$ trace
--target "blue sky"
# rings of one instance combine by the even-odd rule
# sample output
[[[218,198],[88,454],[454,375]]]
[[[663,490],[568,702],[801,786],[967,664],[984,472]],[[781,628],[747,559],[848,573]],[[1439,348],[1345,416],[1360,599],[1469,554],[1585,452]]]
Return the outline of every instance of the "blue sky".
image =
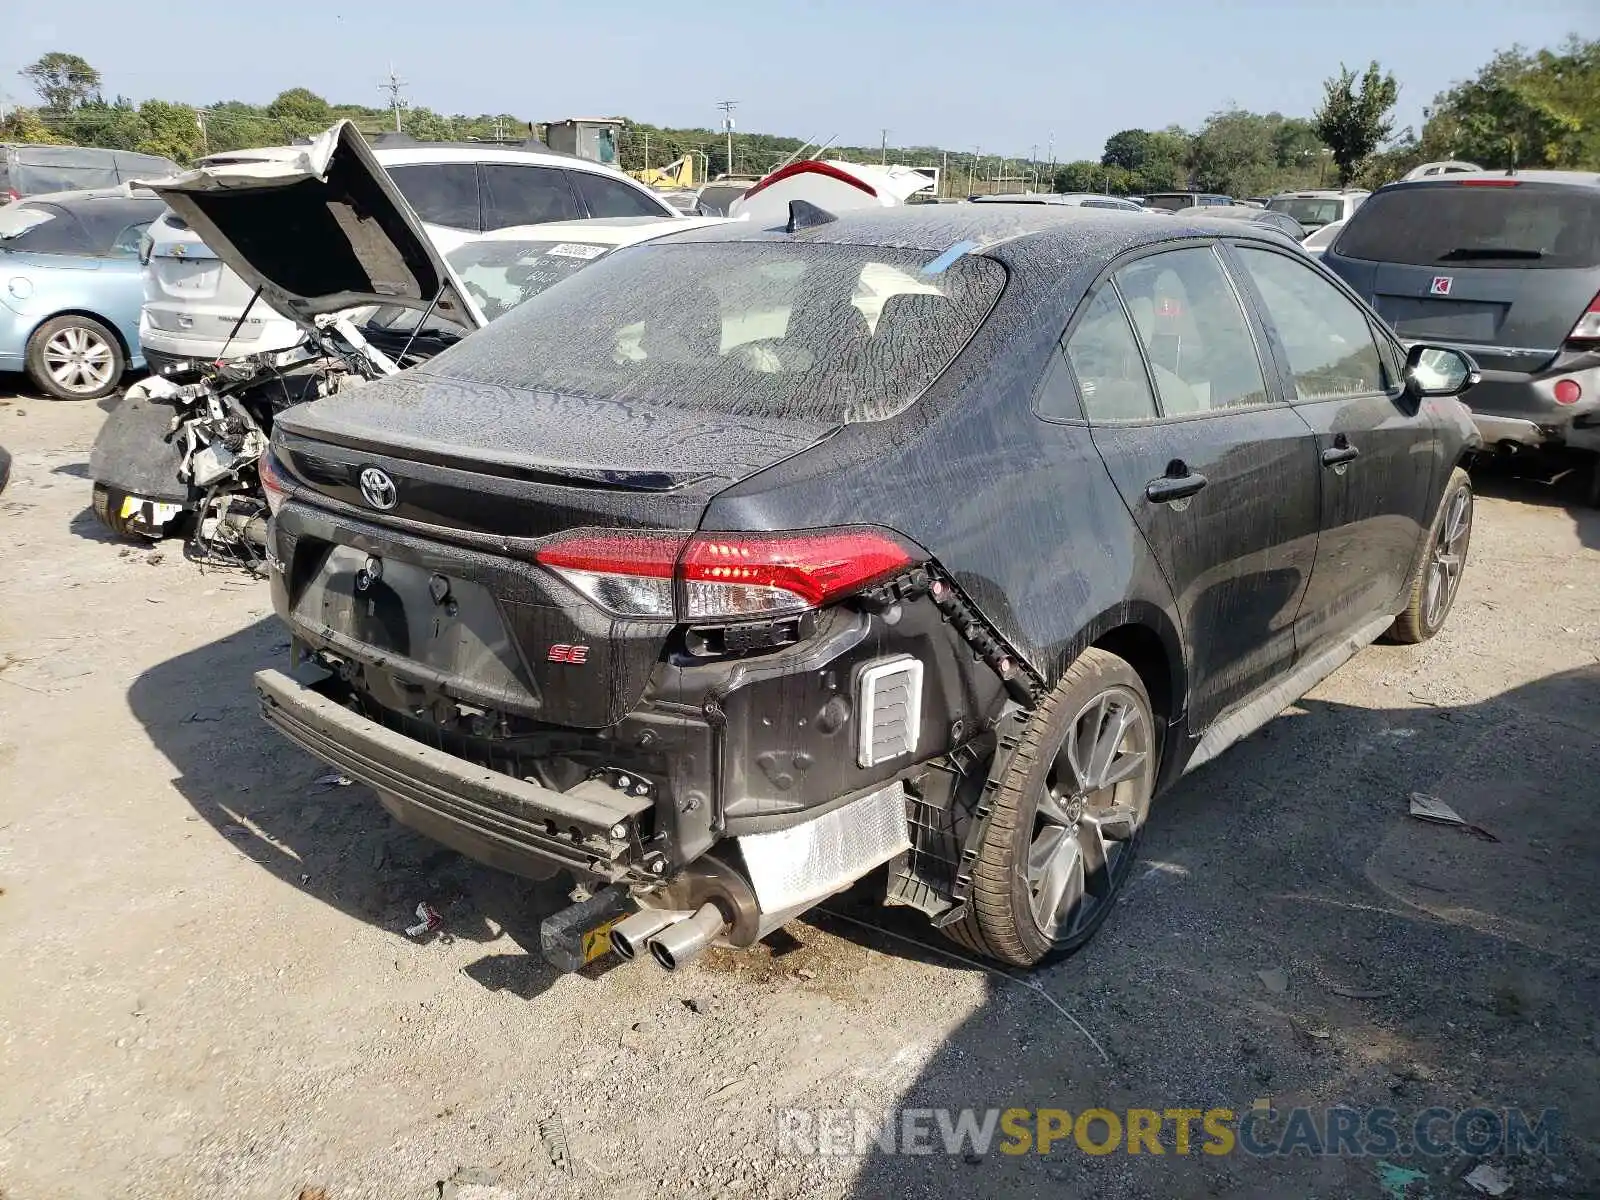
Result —
[[[0,94],[15,103],[34,99],[18,70],[49,49],[80,53],[104,74],[106,92],[205,103],[228,99],[264,102],[284,88],[301,84],[337,101],[382,104],[379,83],[393,61],[412,102],[446,112],[512,112],[535,120],[616,113],[671,126],[715,126],[719,98],[737,99],[739,128],[819,138],[836,133],[843,144],[875,144],[886,126],[892,144],[933,144],[994,154],[1045,156],[1052,133],[1058,160],[1098,156],[1106,135],[1126,127],[1194,126],[1223,106],[1308,115],[1341,60],[1355,66],[1376,57],[1401,80],[1400,124],[1416,124],[1436,93],[1474,72],[1500,47],[1552,45],[1570,32],[1594,32],[1600,0],[1398,0],[1334,4],[1320,0],[1105,0],[1075,4],[1046,0],[889,0],[852,4],[831,0],[619,0],[593,5],[484,0],[458,6],[413,0],[363,4],[350,0],[174,0],[131,7],[126,0],[76,0],[69,8],[22,2],[7,19],[0,55]]]

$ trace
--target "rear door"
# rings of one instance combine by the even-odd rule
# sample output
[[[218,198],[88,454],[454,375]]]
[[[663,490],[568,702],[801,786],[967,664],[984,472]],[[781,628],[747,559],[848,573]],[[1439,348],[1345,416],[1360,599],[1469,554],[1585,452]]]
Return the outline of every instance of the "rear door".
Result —
[[[1295,619],[1314,565],[1319,524],[1316,449],[1311,430],[1287,403],[1218,254],[1209,244],[1151,254],[1122,266],[1091,295],[1065,345],[1095,443],[1117,487],[1167,578],[1176,600],[1191,661],[1190,722],[1196,732],[1292,667],[1296,656]]]
[[[585,215],[572,188],[566,171],[552,167],[498,163],[487,163],[482,165],[483,228],[492,230],[514,226],[581,219]]]
[[[1440,484],[1442,441],[1429,412],[1404,392],[1394,353],[1386,352],[1366,313],[1333,283],[1298,256],[1257,244],[1238,244],[1232,249],[1246,288],[1259,299],[1270,346],[1282,372],[1293,381],[1292,406],[1316,433],[1319,468],[1321,520],[1316,563],[1298,622],[1301,654],[1307,654],[1392,612],[1408,578]]]
[[[1600,289],[1600,188],[1497,177],[1458,179],[1445,177],[1379,191],[1362,205],[1323,260],[1365,297],[1403,339],[1446,343],[1469,351],[1486,371],[1534,373],[1554,359],[1568,333]]]
[[[385,166],[386,170],[410,205],[424,222],[471,233],[481,232],[483,228],[481,216],[479,169],[477,163],[432,163]]]

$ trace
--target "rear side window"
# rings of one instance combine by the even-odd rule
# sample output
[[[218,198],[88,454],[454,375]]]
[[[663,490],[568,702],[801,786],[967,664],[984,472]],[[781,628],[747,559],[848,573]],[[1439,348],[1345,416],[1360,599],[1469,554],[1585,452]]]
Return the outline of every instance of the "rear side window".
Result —
[[[1509,179],[1488,184],[1448,182],[1381,191],[1368,198],[1350,219],[1333,252],[1347,258],[1425,266],[1486,267],[1497,269],[1580,269],[1600,265],[1600,188],[1522,183]]]
[[[1162,415],[1171,416],[1263,404],[1269,397],[1253,335],[1238,297],[1216,254],[1209,247],[1169,251],[1138,260],[1119,270],[1115,278],[1153,371]]]
[[[1332,198],[1277,197],[1269,201],[1266,206],[1267,210],[1285,214],[1304,227],[1311,228],[1322,226],[1342,218],[1342,200]]]
[[[1065,352],[1078,383],[1085,416],[1098,423],[1145,420],[1156,417],[1156,405],[1139,345],[1115,289],[1108,283],[1101,285],[1087,303],[1085,314],[1066,342]],[[1063,417],[1074,415],[1068,411],[1048,412],[1043,415]]]
[[[557,168],[490,163],[482,166],[485,229],[491,230],[521,225],[579,219],[583,216],[568,180],[568,173]]]
[[[478,166],[471,163],[400,165],[386,168],[402,194],[424,222],[475,232],[480,230]]]
[[[1004,287],[1006,270],[993,259],[967,253],[948,263],[946,255],[876,247],[780,242],[710,242],[636,247],[610,254],[525,302],[420,368],[431,374],[520,389],[725,413],[832,422],[876,421],[903,411],[946,369],[981,323]]]
[[[1309,266],[1272,252],[1240,247],[1239,253],[1256,285],[1287,353],[1299,400],[1317,400],[1373,393],[1384,390],[1384,372],[1366,315],[1341,292]]]
[[[588,209],[588,216],[596,218],[648,216],[665,216],[671,214],[665,205],[654,201],[640,190],[622,182],[589,172],[576,171],[571,173],[571,178]]]
[[[62,207],[51,204],[14,205],[0,215],[0,246],[10,250],[33,253],[87,255],[96,252],[87,233],[78,218]]]

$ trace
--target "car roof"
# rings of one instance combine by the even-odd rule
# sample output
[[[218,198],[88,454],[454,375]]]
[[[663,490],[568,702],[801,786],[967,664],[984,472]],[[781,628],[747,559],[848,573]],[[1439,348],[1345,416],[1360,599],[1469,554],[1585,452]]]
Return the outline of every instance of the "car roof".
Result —
[[[619,170],[590,160],[549,151],[494,144],[409,142],[403,145],[372,144],[371,148],[378,162],[385,167],[396,166],[461,163],[500,163],[547,166],[582,170],[626,180],[638,186],[642,186]],[[234,162],[293,160],[305,153],[306,146],[274,146],[223,152],[200,160],[200,165]]]
[[[130,201],[156,201],[154,193],[142,188],[134,188],[128,185],[118,185],[113,187],[29,194],[14,203],[28,204],[41,202],[62,205],[69,205],[91,201],[115,200]]]
[[[475,236],[469,240],[469,244],[485,241],[534,242],[582,241],[594,244],[622,246],[665,234],[725,223],[728,219],[713,217],[675,217],[633,216],[556,222],[506,227]]]
[[[1306,189],[1275,193],[1270,199],[1297,198],[1339,198],[1355,195],[1367,195],[1371,193],[1365,189]]]
[[[1511,182],[1527,182],[1593,188],[1600,188],[1600,173],[1589,171],[1555,170],[1518,170],[1513,172],[1495,171],[1453,172],[1396,181],[1386,185],[1382,190],[1404,188],[1457,185],[1479,181],[1494,181],[1506,186]]]
[[[1040,260],[1059,264],[1063,259],[1101,263],[1132,248],[1188,238],[1246,238],[1281,247],[1283,236],[1252,221],[1229,222],[1227,226],[1185,214],[1173,214],[1167,220],[1151,221],[1144,212],[1049,204],[964,204],[956,205],[911,205],[853,210],[838,215],[835,220],[788,234],[783,226],[762,228],[749,221],[735,220],[667,235],[658,243],[791,241],[958,254],[978,251],[1024,267]]]

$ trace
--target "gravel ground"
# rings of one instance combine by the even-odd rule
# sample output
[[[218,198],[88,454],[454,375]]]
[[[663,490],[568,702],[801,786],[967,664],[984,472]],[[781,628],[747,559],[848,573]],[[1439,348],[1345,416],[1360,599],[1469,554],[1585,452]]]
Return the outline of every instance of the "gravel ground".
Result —
[[[1561,1138],[1550,1154],[1492,1156],[1519,1196],[1600,1194],[1600,838],[1600,514],[1567,510],[1546,487],[1485,479],[1469,572],[1448,629],[1424,648],[1372,647],[1256,736],[1187,779],[1155,808],[1139,878],[1093,944],[1027,985],[949,957],[936,934],[854,897],[839,898],[749,954],[714,952],[675,976],[641,962],[558,977],[536,955],[538,921],[561,897],[476,866],[397,827],[361,789],[319,785],[326,772],[256,719],[248,676],[286,657],[263,582],[188,561],[178,546],[130,547],[105,536],[88,509],[87,461],[100,410],[14,395],[0,379],[0,442],[15,453],[14,481],[0,500],[0,1161],[3,1200],[226,1197],[237,1200],[579,1197],[1372,1196],[1467,1195],[1472,1159],[1085,1154],[1066,1141],[1047,1154],[780,1156],[776,1109],[1247,1107],[1251,1105],[1561,1109]],[[1439,796],[1499,841],[1407,818],[1411,791]],[[445,935],[418,943],[401,932],[423,899],[444,913]]]

